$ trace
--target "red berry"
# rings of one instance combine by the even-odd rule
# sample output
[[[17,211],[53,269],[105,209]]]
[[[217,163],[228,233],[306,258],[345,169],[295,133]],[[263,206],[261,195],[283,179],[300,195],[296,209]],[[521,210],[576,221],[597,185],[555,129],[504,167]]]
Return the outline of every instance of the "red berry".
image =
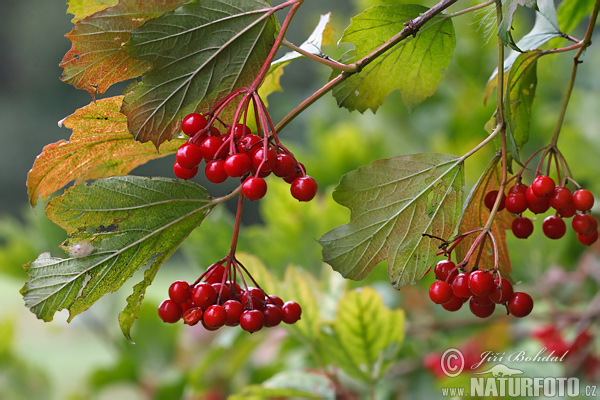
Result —
[[[264,316],[264,327],[273,327],[278,325],[282,321],[283,315],[282,309],[276,305],[271,304],[267,304],[267,305],[263,312]]]
[[[233,177],[240,177],[251,171],[252,162],[249,156],[245,153],[237,153],[231,155],[225,160],[224,164],[224,168],[228,176]]]
[[[277,296],[273,295],[269,295],[267,299],[266,298],[267,304],[274,304],[281,308],[284,304],[283,300]]]
[[[205,283],[200,283],[195,286],[193,290],[191,299],[193,304],[198,307],[205,309],[212,305],[216,304],[217,298],[217,294],[213,287],[209,284]]]
[[[217,294],[218,300],[219,300],[219,304],[222,304],[231,298],[231,292],[229,286],[225,284],[221,284],[219,281],[219,283],[215,283],[211,284]]]
[[[451,285],[443,281],[436,281],[432,283],[429,289],[429,296],[432,301],[437,304],[443,304],[451,300],[453,296],[453,291]]]
[[[448,277],[452,271],[456,272],[454,275],[458,274],[456,266],[454,262],[450,260],[440,260],[436,265],[434,269],[435,278],[441,281],[447,281]],[[451,284],[451,279],[447,282]]]
[[[264,315],[261,311],[257,310],[245,310],[241,315],[239,320],[240,326],[242,329],[247,331],[251,333],[258,331],[264,326]]]
[[[534,303],[530,295],[526,293],[520,292],[515,292],[508,302],[507,304],[509,312],[516,317],[524,317],[530,314],[533,308]]]
[[[216,184],[224,182],[229,176],[225,169],[225,162],[222,160],[212,160],[207,162],[205,168],[205,175],[207,179],[211,182]]]
[[[475,296],[487,296],[494,288],[494,281],[493,277],[491,273],[486,273],[481,270],[477,270],[472,272],[469,276],[468,282],[468,286],[471,292]]]
[[[540,175],[535,178],[530,186],[534,194],[539,197],[545,197],[551,195],[555,187],[555,183],[553,179],[544,175]]]
[[[564,236],[566,229],[566,225],[564,221],[561,217],[554,215],[546,217],[544,221],[542,226],[544,234],[549,238],[554,239],[558,239]]]
[[[301,318],[301,314],[302,310],[300,305],[293,301],[285,302],[282,308],[282,320],[287,324],[292,324],[297,322]]]
[[[227,313],[223,306],[217,305],[211,305],[204,311],[203,320],[209,328],[214,329],[222,327],[227,321]]]
[[[243,136],[240,140],[237,141],[237,147],[238,151],[248,153],[251,157],[259,146],[257,145],[261,140],[259,136],[252,134]]]
[[[214,159],[221,159],[226,156],[227,152],[226,146],[223,145],[223,140],[221,137],[211,136],[202,141],[200,146],[203,156],[206,161],[210,161]]]
[[[570,205],[565,208],[561,209],[558,210],[558,213],[561,217],[565,218],[569,218],[574,216],[577,212],[577,210],[573,202],[571,202]]]
[[[170,299],[180,304],[185,303],[191,298],[191,292],[189,284],[186,281],[177,281],[173,282],[170,286],[168,291]]]
[[[550,200],[550,206],[556,210],[560,210],[569,207],[572,203],[572,196],[571,192],[568,188],[560,187],[556,187],[551,195]]]
[[[593,194],[589,191],[585,189],[580,189],[573,193],[572,199],[573,197],[573,202],[577,210],[582,211],[586,211],[590,210],[593,206],[594,202],[594,198]]]
[[[273,170],[273,173],[278,177],[284,178],[292,174],[296,171],[296,164],[293,158],[289,155],[285,153],[277,153],[277,161]]]
[[[244,311],[244,308],[240,302],[236,300],[228,300],[223,304],[223,308],[224,308],[227,314],[227,318],[226,325],[229,326],[234,326],[239,325],[240,317]]]
[[[447,302],[443,304],[442,303],[442,307],[448,311],[449,311],[453,312],[458,310],[462,307],[463,301],[464,299],[459,297],[455,295],[453,295],[451,299]]]
[[[536,214],[544,213],[549,209],[550,205],[550,201],[549,197],[539,197],[535,195],[533,191],[531,185],[526,192],[526,196],[528,203],[528,208]]]
[[[251,134],[251,132],[250,128],[242,124],[236,124],[235,127],[231,128],[228,130],[228,134],[230,134],[233,132],[234,137],[237,139],[241,139],[243,136]]]
[[[196,167],[190,169],[186,168],[184,168],[177,163],[175,163],[173,169],[174,173],[179,179],[183,179],[187,180],[192,178],[196,175],[198,170],[198,166],[194,166]]]
[[[485,304],[479,304],[474,296],[470,300],[469,305],[470,311],[476,316],[480,318],[486,318],[493,314],[495,307],[495,303]]]
[[[518,217],[513,220],[511,227],[513,234],[518,238],[524,239],[528,237],[532,234],[534,228],[532,222],[529,218],[523,217]]]
[[[308,201],[312,200],[315,196],[317,192],[317,185],[314,179],[308,175],[306,176],[297,178],[292,182],[290,190],[293,197],[300,201]]]
[[[253,200],[257,200],[265,196],[267,190],[267,186],[266,182],[263,178],[259,177],[248,177],[242,185],[242,192],[248,199]]]
[[[252,160],[253,167],[256,169],[260,168],[261,171],[266,173],[272,171],[276,165],[277,161],[277,151],[272,147],[270,145],[265,153],[264,146],[261,146],[253,153]]]
[[[506,197],[505,204],[506,209],[510,212],[515,214],[519,214],[527,210],[528,205],[525,193],[511,193]]]
[[[589,235],[582,235],[578,233],[577,234],[577,238],[580,243],[586,245],[590,246],[591,245],[597,241],[599,236],[599,232],[596,230],[597,231]]]
[[[176,161],[181,167],[191,169],[199,165],[202,160],[202,152],[199,146],[195,144],[188,142],[179,147],[176,154]]]
[[[579,234],[584,235],[590,235],[594,233],[598,228],[598,224],[596,219],[592,215],[588,214],[578,214],[573,217],[572,224],[573,230]]]
[[[243,294],[241,302],[245,309],[254,309],[263,310],[266,305],[264,292],[260,289],[255,287],[248,287],[246,291]]]
[[[509,191],[509,194],[520,193],[521,193],[525,194],[528,187],[527,185],[521,183],[517,183],[519,184],[515,184]]]
[[[494,288],[489,295],[491,301],[497,304],[501,304],[505,303],[512,297],[513,293],[513,287],[511,283],[503,277],[500,285],[500,281],[497,277],[494,281]],[[497,287],[500,286],[500,289]]]
[[[191,137],[198,133],[208,125],[206,118],[202,115],[197,113],[192,113],[183,118],[182,124],[182,129],[183,133]]]
[[[217,264],[219,265],[214,265],[208,268],[206,274],[204,278],[205,283],[211,284],[215,283],[219,283],[223,282],[223,279],[226,274],[226,269],[223,265]]]
[[[468,285],[469,275],[466,273],[460,273],[453,279],[452,285],[453,293],[457,296],[463,298],[468,298],[472,296],[472,292],[470,290]]]
[[[484,203],[487,208],[491,211],[496,201],[498,194],[498,190],[493,190],[488,192],[484,198]],[[499,205],[498,210],[499,211],[504,209],[505,207],[505,202],[506,196],[502,193],[502,198]]]
[[[161,319],[165,322],[170,323],[174,323],[180,320],[183,313],[181,305],[170,299],[166,299],[159,305],[158,310],[158,314]]]
[[[183,322],[188,325],[192,326],[197,324],[202,319],[203,313],[202,309],[198,307],[194,307],[184,311],[183,316]]]

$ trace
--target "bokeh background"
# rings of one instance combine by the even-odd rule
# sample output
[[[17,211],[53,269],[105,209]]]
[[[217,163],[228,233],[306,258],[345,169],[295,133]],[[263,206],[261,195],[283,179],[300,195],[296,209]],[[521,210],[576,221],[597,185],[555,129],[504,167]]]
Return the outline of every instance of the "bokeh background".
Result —
[[[64,2],[24,0],[4,3],[0,21],[0,131],[3,142],[0,151],[0,399],[120,399],[222,398],[250,384],[258,384],[281,370],[313,367],[309,354],[282,329],[243,336],[233,330],[212,335],[199,329],[162,324],[156,316],[156,307],[166,295],[169,284],[177,278],[192,281],[211,263],[223,256],[229,244],[232,216],[227,206],[216,210],[162,269],[146,297],[143,312],[132,333],[137,345],[130,345],[121,334],[116,319],[133,282],[115,294],[109,295],[67,325],[65,312],[58,313],[52,323],[43,323],[25,308],[19,290],[27,278],[21,267],[45,250],[61,257],[59,245],[67,236],[44,217],[43,206],[29,208],[25,184],[28,171],[44,145],[70,137],[70,130],[59,128],[57,122],[92,100],[88,94],[61,82],[58,64],[71,45],[64,36],[72,27]],[[451,65],[436,94],[410,113],[395,91],[377,113],[353,114],[337,107],[332,96],[327,96],[287,127],[280,137],[289,144],[322,188],[318,201],[301,205],[286,198],[286,188],[273,184],[266,199],[249,207],[239,249],[257,256],[280,277],[290,263],[318,276],[322,270],[320,248],[315,239],[348,219],[348,211],[332,202],[331,192],[343,174],[377,159],[427,151],[461,155],[485,137],[484,126],[493,112],[494,104],[483,105],[485,85],[495,65],[495,37],[486,11],[454,19],[458,42]],[[501,349],[538,348],[542,345],[530,333],[552,322],[547,309],[571,307],[584,313],[598,290],[598,248],[582,248],[573,237],[550,243],[538,230],[526,241],[509,240],[515,279],[536,295],[536,309],[542,312],[526,321],[497,322],[485,327],[464,311],[451,316],[432,308],[425,296],[432,277],[397,293],[387,283],[386,266],[382,265],[365,281],[341,283],[355,287],[368,284],[378,289],[388,306],[405,309],[408,323],[407,336],[391,378],[396,384],[378,391],[378,398],[439,398],[438,377],[423,366],[426,355],[483,335]],[[585,54],[559,144],[578,182],[600,196],[598,169],[600,162],[600,109],[599,46],[592,46]],[[533,107],[531,139],[523,151],[527,155],[547,143],[553,131],[573,60],[567,55],[544,57],[538,64],[538,94]],[[269,96],[273,118],[278,120],[327,80],[328,71],[308,60],[299,60],[286,67],[282,81],[283,91]],[[388,3],[383,0],[307,0],[290,29],[290,41],[300,44],[317,24],[319,14],[331,11],[336,42],[351,16],[370,5]],[[473,186],[495,149],[491,145],[466,162],[467,186]],[[137,168],[133,174],[173,176],[171,157]],[[517,36],[532,27],[532,13],[522,12],[516,18]],[[232,187],[211,185],[199,178],[213,195],[223,194]],[[324,50],[335,58],[348,48],[329,45]],[[570,341],[578,331],[574,323],[563,330]],[[118,84],[105,95],[119,95],[124,86]],[[587,324],[597,333],[597,313]],[[284,342],[281,347],[269,348],[273,338]],[[572,34],[583,37],[583,25]]]

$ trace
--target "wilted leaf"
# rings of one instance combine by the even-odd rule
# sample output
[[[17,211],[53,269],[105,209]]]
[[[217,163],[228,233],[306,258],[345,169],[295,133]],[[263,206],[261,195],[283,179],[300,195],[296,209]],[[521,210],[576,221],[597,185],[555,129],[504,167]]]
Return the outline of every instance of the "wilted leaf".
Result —
[[[74,23],[86,17],[95,13],[103,10],[109,7],[115,6],[119,0],[69,0],[67,13],[74,15],[72,22]]]
[[[134,31],[125,49],[134,58],[151,62],[152,70],[144,74],[141,82],[134,82],[125,91],[125,97],[122,110],[127,115],[129,128],[136,139],[143,142],[152,141],[157,145],[171,138],[178,129],[181,118],[191,111],[207,111],[210,105],[236,89],[250,84],[256,76],[273,44],[277,23],[271,12],[271,6],[264,0],[247,0],[242,2],[231,0],[207,0],[189,3],[176,10],[149,21]]]
[[[400,310],[390,310],[385,307],[380,295],[373,289],[369,287],[364,287],[357,291],[349,292],[339,301],[336,318],[331,326],[332,332],[324,331],[326,351],[335,363],[351,375],[366,382],[376,381],[385,371],[387,364],[383,362],[385,358],[392,358],[402,342],[404,337],[404,312]],[[383,354],[386,349],[391,349],[387,355]]]
[[[400,91],[404,102],[408,108],[412,108],[434,93],[443,76],[444,70],[448,67],[455,44],[455,34],[451,20],[436,17],[423,26],[415,38],[407,38],[370,63],[359,73],[351,76],[333,90],[333,94],[339,106],[362,112],[370,108],[374,113],[389,94],[396,89]],[[354,62],[368,54],[405,28],[404,23],[422,14],[427,8],[417,5],[397,5],[375,6],[352,18],[351,24],[345,31],[341,42],[353,43],[355,47],[352,57],[343,61]]]
[[[30,279],[21,290],[27,307],[39,318],[48,321],[52,320],[55,312],[65,308],[70,311],[69,321],[78,314],[84,311],[105,294],[116,291],[140,268],[151,263],[142,283],[135,286],[133,295],[128,298],[128,305],[119,318],[123,333],[129,338],[130,329],[137,315],[145,290],[161,265],[179,246],[194,228],[198,226],[214,206],[204,188],[192,182],[171,180],[166,178],[148,178],[128,176],[100,179],[89,185],[78,185],[67,190],[62,196],[52,199],[47,206],[47,214],[51,220],[67,231],[71,236],[65,246],[73,257],[65,259],[51,257],[47,252],[25,266]]]
[[[126,117],[119,112],[123,96],[99,100],[79,109],[74,114],[62,120],[62,125],[73,130],[69,141],[61,141],[45,146],[42,152],[36,159],[32,168],[29,172],[27,182],[30,204],[35,205],[39,196],[44,199],[70,182],[80,183],[87,180],[118,175],[125,175],[134,168],[151,160],[163,157],[175,152],[184,141],[180,139],[165,143],[158,152],[153,145],[136,142],[127,130]]]
[[[459,234],[484,227],[491,212],[484,206],[484,198],[487,192],[500,188],[501,170],[498,156],[491,162],[471,192],[459,226]],[[505,231],[510,229],[514,216],[506,210],[498,211],[491,227],[491,231],[498,246],[499,269],[502,276],[509,279],[509,275],[512,270],[508,249],[506,243],[506,235]],[[494,267],[494,258],[492,250],[491,241],[488,236],[485,242],[484,248],[479,263],[479,269],[488,269]],[[465,237],[456,248],[456,257],[459,263],[463,260],[477,236],[477,232]],[[469,270],[473,267],[478,251],[476,251],[468,266]]]
[[[78,22],[70,33],[65,36],[72,41],[72,47],[65,55],[60,64],[64,69],[62,80],[80,89],[86,90],[93,95],[96,91],[102,95],[112,84],[137,77],[151,68],[151,63],[133,58],[124,51],[123,47],[130,37],[131,31],[153,18],[157,17],[184,4],[190,0],[147,0],[143,2],[136,0],[121,0],[118,5],[91,15]]]
[[[423,236],[424,233],[447,239],[454,234],[461,211],[464,179],[462,162],[455,156],[440,154],[423,153],[376,161],[344,176],[334,192],[334,200],[351,210],[350,223],[338,227],[324,235],[320,240],[324,260],[344,276],[356,280],[365,278],[378,263],[384,260],[388,260],[388,274],[393,287],[399,288],[409,283],[413,284],[420,279],[431,265],[440,242]]]

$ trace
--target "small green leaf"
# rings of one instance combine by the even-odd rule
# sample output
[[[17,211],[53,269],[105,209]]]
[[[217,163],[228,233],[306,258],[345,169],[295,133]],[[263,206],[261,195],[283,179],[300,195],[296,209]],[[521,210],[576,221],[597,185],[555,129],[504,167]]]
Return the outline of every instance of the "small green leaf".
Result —
[[[369,287],[364,287],[356,291],[348,292],[338,303],[337,316],[332,326],[334,334],[327,335],[338,340],[337,348],[331,351],[332,358],[343,357],[336,360],[342,368],[349,367],[348,373],[367,382],[377,381],[385,371],[387,364],[383,362],[386,358],[390,359],[398,349],[404,338],[404,312],[400,310],[390,310],[384,306],[381,296],[373,289]],[[386,354],[385,350],[392,350]],[[348,366],[350,361],[353,366]]]
[[[286,297],[295,301],[301,305],[302,309],[302,315],[300,320],[296,323],[289,327],[295,330],[302,336],[310,340],[314,340],[319,336],[320,322],[320,316],[318,298],[316,289],[318,284],[314,277],[300,269],[289,266],[286,271],[284,280],[285,284],[285,291]]]
[[[50,219],[67,231],[71,236],[64,246],[73,257],[65,259],[51,257],[46,252],[24,267],[30,279],[21,290],[27,307],[39,318],[48,321],[52,320],[55,312],[65,308],[70,311],[69,321],[75,316],[87,309],[104,294],[116,291],[140,268],[151,263],[142,284],[136,285],[133,295],[128,298],[128,305],[119,318],[123,332],[129,339],[129,331],[138,311],[145,289],[150,283],[160,265],[173,253],[192,230],[199,225],[214,205],[203,187],[191,182],[177,181],[165,178],[148,178],[129,176],[100,179],[89,185],[80,185],[70,188],[61,196],[50,200],[46,210]]]
[[[454,232],[461,212],[464,180],[462,161],[451,155],[423,153],[376,161],[344,176],[334,192],[334,200],[351,210],[350,223],[338,227],[324,235],[319,241],[323,247],[323,259],[344,276],[357,281],[366,277],[378,263],[384,260],[388,260],[388,274],[393,287],[398,288],[410,283],[414,284],[424,275],[434,258],[439,241],[422,235],[427,234],[448,239]]]
[[[591,14],[594,6],[595,0],[563,0],[558,10],[558,25],[563,32],[569,33],[578,26],[581,21],[587,16]]]
[[[357,110],[361,113],[369,109],[375,112],[391,92],[396,89],[401,92],[404,103],[410,109],[434,93],[443,76],[444,70],[448,67],[455,45],[455,35],[452,20],[436,17],[423,26],[415,38],[407,38],[370,63],[359,73],[351,76],[333,90],[333,94],[339,105],[351,111]],[[373,7],[354,17],[340,42],[354,43],[355,49],[351,57],[344,62],[354,62],[368,54],[405,28],[404,23],[422,14],[427,8],[417,5],[389,5]],[[339,73],[335,72],[332,77]]]
[[[271,389],[279,388],[294,389],[299,391],[303,391],[308,395],[312,395],[314,398],[336,400],[336,388],[334,383],[327,377],[322,374],[300,371],[283,371],[270,378],[262,384],[263,387]]]
[[[74,23],[95,13],[103,10],[109,7],[116,6],[119,0],[69,0],[67,13],[74,15],[72,22]]]
[[[151,141],[157,146],[178,131],[182,117],[192,111],[207,111],[210,106],[237,88],[249,85],[256,76],[274,42],[277,23],[271,12],[272,8],[265,0],[247,0],[242,2],[233,0],[205,0],[190,3],[147,22],[133,32],[125,48],[131,57],[151,62],[153,69],[143,74],[141,82],[134,82],[125,91],[125,98],[122,110],[127,115],[129,129],[136,139],[143,142]]]

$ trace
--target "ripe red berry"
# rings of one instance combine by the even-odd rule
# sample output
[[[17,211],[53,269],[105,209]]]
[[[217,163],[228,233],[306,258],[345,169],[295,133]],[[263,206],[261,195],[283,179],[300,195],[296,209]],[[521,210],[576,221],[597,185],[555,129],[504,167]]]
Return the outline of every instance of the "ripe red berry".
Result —
[[[494,288],[489,295],[491,301],[497,304],[501,304],[505,303],[512,297],[513,293],[513,286],[509,281],[502,277],[501,284],[499,279],[497,277],[494,281]],[[497,287],[500,286],[500,289]]]
[[[239,325],[240,317],[244,311],[244,308],[240,302],[236,300],[228,300],[223,304],[223,308],[224,308],[227,314],[227,318],[226,325],[229,326],[234,326]]]
[[[228,134],[234,133],[233,134],[236,139],[241,139],[243,136],[251,134],[251,132],[250,128],[242,124],[236,124],[235,127],[231,128],[228,130]]]
[[[203,312],[201,308],[197,307],[193,307],[188,309],[183,312],[183,317],[182,315],[183,321],[184,323],[191,326],[195,325],[200,321],[202,320]]]
[[[521,193],[525,194],[528,187],[527,185],[521,183],[517,183],[519,184],[515,184],[509,191],[509,194],[517,193]]]
[[[440,260],[436,265],[434,269],[435,278],[441,281],[448,281],[449,284],[453,278],[446,280],[453,270],[454,272],[454,276],[458,274],[455,263],[450,260]]]
[[[577,234],[578,241],[582,244],[590,246],[598,240],[599,234],[598,230],[595,231],[595,232],[589,235],[582,235],[578,233]]]
[[[573,202],[571,200],[571,202],[566,208],[560,209],[557,211],[560,216],[564,218],[569,218],[574,216],[577,212],[577,210]]]
[[[217,294],[213,287],[209,284],[205,283],[199,283],[194,287],[191,298],[193,304],[198,307],[205,309],[212,305],[216,303],[217,298]]]
[[[549,238],[554,239],[558,239],[564,236],[566,229],[566,225],[564,221],[561,217],[554,215],[546,217],[544,221],[542,226],[544,234]]]
[[[479,304],[474,296],[469,300],[469,307],[472,314],[480,318],[486,318],[493,314],[495,307],[495,303],[485,304]]]
[[[493,277],[491,273],[487,273],[481,270],[477,270],[472,272],[469,276],[468,282],[468,286],[471,292],[475,296],[487,296],[494,288],[494,281]]]
[[[263,310],[266,305],[265,299],[265,295],[264,291],[259,288],[253,287],[248,287],[246,291],[243,294],[241,302],[245,309],[254,309]]]
[[[593,206],[594,202],[594,198],[593,194],[589,191],[585,189],[580,189],[573,193],[572,199],[573,197],[573,202],[577,210],[582,211],[586,211],[590,210]]]
[[[459,297],[455,295],[453,295],[451,299],[447,302],[443,304],[442,303],[442,307],[448,311],[454,312],[455,311],[459,310],[464,302],[464,299]]]
[[[484,198],[484,205],[491,211],[496,201],[498,194],[498,190],[492,190],[487,193]],[[499,204],[498,211],[503,210],[505,207],[505,203],[506,197],[503,193]]]
[[[454,294],[452,288],[449,284],[444,281],[436,281],[432,283],[429,289],[429,296],[432,301],[437,304],[443,304],[451,300]]]
[[[247,153],[251,157],[258,148],[259,147],[258,143],[262,141],[259,136],[253,134],[249,134],[242,137],[241,139],[237,141],[237,147],[238,151]]]
[[[177,163],[175,163],[173,169],[175,175],[180,179],[182,179],[187,180],[192,178],[196,175],[198,170],[198,166],[194,166],[196,167],[190,169],[186,168],[184,168]]]
[[[509,312],[516,317],[524,317],[530,314],[533,308],[534,303],[530,295],[526,293],[522,292],[515,292],[508,302],[507,304]]]
[[[229,286],[225,284],[221,284],[220,282],[216,283],[211,284],[217,294],[217,296],[219,304],[222,304],[231,298],[231,292]]]
[[[233,177],[240,177],[251,171],[252,162],[249,156],[245,153],[237,153],[231,155],[225,160],[224,164],[224,168],[228,176]]]
[[[181,305],[170,299],[166,299],[159,305],[158,310],[158,314],[161,319],[165,322],[170,323],[174,323],[180,320],[183,313]]]
[[[180,304],[187,302],[191,297],[191,292],[189,284],[187,282],[178,280],[178,281],[173,282],[170,286],[168,291],[170,299]]]
[[[242,329],[247,331],[251,333],[258,331],[264,326],[264,315],[261,311],[257,310],[245,310],[241,315],[239,320],[240,326]]]
[[[529,218],[523,217],[517,217],[512,221],[511,227],[513,234],[518,238],[524,239],[528,237],[532,234],[534,228],[532,222]]]
[[[294,173],[296,169],[296,164],[293,158],[289,155],[285,153],[277,153],[277,161],[273,170],[273,173],[278,177],[284,178]]]
[[[206,161],[210,161],[214,159],[221,159],[226,156],[227,152],[226,146],[223,145],[223,138],[215,136],[210,136],[202,141],[200,146],[203,156]]]
[[[472,292],[470,290],[468,285],[469,275],[466,273],[460,273],[453,279],[452,285],[453,293],[457,296],[463,298],[468,298],[472,296]]]
[[[223,326],[227,321],[227,313],[223,306],[217,305],[211,305],[204,311],[203,320],[208,327],[212,329],[217,329]]]
[[[526,192],[526,196],[528,203],[528,208],[536,214],[544,213],[549,209],[550,205],[550,201],[549,197],[539,197],[535,195],[533,191],[531,185]]]
[[[594,233],[598,228],[598,224],[596,219],[592,215],[588,214],[578,214],[573,217],[572,223],[572,227],[574,231],[582,235],[590,235]]]
[[[553,179],[544,175],[540,175],[535,178],[530,186],[534,194],[539,197],[545,197],[551,195],[555,187],[555,183]]]
[[[212,160],[207,162],[205,168],[205,175],[207,179],[211,182],[216,184],[224,182],[229,176],[225,169],[225,162],[222,160]]]
[[[293,301],[285,302],[282,308],[282,321],[288,324],[292,324],[297,322],[301,317],[302,310],[300,305]]]
[[[506,209],[510,212],[515,214],[519,214],[527,210],[528,205],[525,193],[511,193],[506,197],[505,204]]]
[[[265,321],[264,322],[264,327],[273,327],[279,325],[282,320],[283,316],[282,308],[281,308],[276,305],[271,304],[267,304],[267,305],[263,312]]]
[[[210,284],[223,282],[223,278],[226,274],[226,268],[222,265],[214,265],[208,268],[205,276],[204,277],[205,283]]]
[[[195,167],[199,165],[202,160],[202,152],[199,146],[195,144],[187,142],[189,143],[185,143],[179,147],[176,153],[176,161],[181,167],[190,169]]]
[[[183,133],[191,137],[198,133],[208,125],[206,118],[202,115],[197,113],[192,113],[183,118],[182,124],[182,129]]]
[[[266,182],[263,178],[259,177],[248,177],[242,185],[242,192],[248,199],[253,200],[257,200],[265,196],[267,190],[267,186]]]
[[[259,146],[253,154],[252,159],[253,168],[258,169],[260,166],[260,171],[265,172],[271,172],[275,167],[277,163],[277,152],[273,147],[269,146],[265,152],[264,146]]]
[[[556,210],[560,210],[569,207],[572,203],[572,196],[571,192],[568,188],[562,187],[556,187],[551,195],[550,200],[550,206]]]
[[[290,189],[292,196],[296,199],[300,201],[308,201],[312,200],[315,196],[317,192],[317,185],[314,179],[307,175],[307,176],[296,178],[292,183]]]
[[[284,304],[283,300],[277,296],[273,295],[269,295],[266,300],[267,302],[267,304],[272,304],[276,305],[281,308]]]

